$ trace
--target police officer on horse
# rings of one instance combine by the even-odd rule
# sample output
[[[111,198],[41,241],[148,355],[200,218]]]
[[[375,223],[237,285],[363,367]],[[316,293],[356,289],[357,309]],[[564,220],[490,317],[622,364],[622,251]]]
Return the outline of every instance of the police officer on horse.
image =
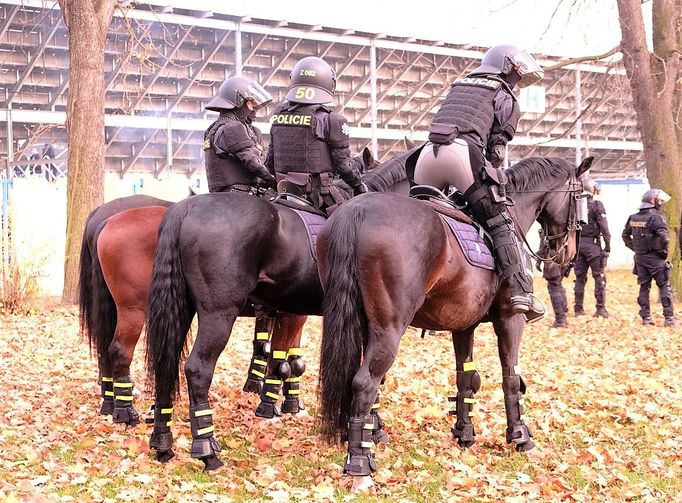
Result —
[[[592,197],[599,192],[599,188],[593,180],[586,178],[582,180],[583,188],[583,194],[587,196],[588,214],[588,223],[582,227],[577,257],[575,263],[575,271],[576,277],[574,295],[574,312],[576,316],[584,315],[584,295],[588,269],[591,269],[595,283],[594,292],[596,303],[596,309],[595,316],[607,318],[608,313],[605,307],[606,278],[605,273],[606,262],[610,252],[610,234],[605,210],[602,202]],[[603,250],[601,245],[602,237],[604,244]]]
[[[330,211],[343,200],[342,194],[331,184],[336,173],[352,188],[355,196],[367,191],[360,179],[360,172],[351,165],[349,129],[346,119],[326,105],[332,101],[336,83],[336,74],[332,67],[319,57],[305,57],[295,64],[290,76],[290,87],[285,101],[277,107],[271,119],[271,139],[266,156],[266,165],[276,173],[277,182],[287,182],[281,186],[288,191],[297,187],[301,196],[307,199],[318,209]]]
[[[640,307],[639,313],[643,321],[643,325],[654,325],[650,311],[649,294],[652,278],[656,283],[659,289],[661,303],[663,307],[664,320],[664,326],[674,326],[675,322],[671,281],[670,277],[672,266],[667,260],[669,239],[667,221],[664,215],[660,210],[660,206],[670,200],[670,196],[660,189],[653,188],[646,191],[643,196],[638,212],[629,217],[621,236],[626,246],[635,252],[634,260],[635,264],[634,272],[637,276],[640,287],[639,295],[637,300]]]
[[[491,235],[497,261],[510,288],[513,313],[524,313],[529,322],[544,314],[544,308],[532,294],[532,278],[527,272],[521,257],[520,246],[506,204],[505,185],[506,177],[500,167],[505,156],[505,147],[514,136],[521,113],[513,89],[530,85],[540,80],[544,73],[534,59],[525,51],[511,45],[498,45],[488,50],[483,57],[481,65],[468,75],[455,81],[430,126],[429,142],[422,148],[414,165],[413,183],[431,185],[442,190],[452,185],[462,193],[475,217]]]
[[[205,165],[209,192],[236,192],[255,193],[260,185],[275,187],[276,183],[274,176],[265,168],[263,153],[264,149],[259,130],[251,124],[257,112],[272,101],[272,96],[259,84],[243,77],[230,77],[221,84],[217,96],[204,107],[208,110],[217,111],[220,115],[205,132],[204,143]]]

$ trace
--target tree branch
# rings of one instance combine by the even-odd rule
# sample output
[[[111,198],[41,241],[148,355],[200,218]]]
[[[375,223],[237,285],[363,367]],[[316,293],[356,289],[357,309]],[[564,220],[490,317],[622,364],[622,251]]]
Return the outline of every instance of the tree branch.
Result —
[[[609,57],[621,51],[621,47],[619,43],[619,45],[613,48],[605,53],[599,55],[579,57],[569,59],[544,68],[542,69],[545,71],[549,71],[558,69],[563,68],[570,65],[579,63],[587,61],[598,61]]]

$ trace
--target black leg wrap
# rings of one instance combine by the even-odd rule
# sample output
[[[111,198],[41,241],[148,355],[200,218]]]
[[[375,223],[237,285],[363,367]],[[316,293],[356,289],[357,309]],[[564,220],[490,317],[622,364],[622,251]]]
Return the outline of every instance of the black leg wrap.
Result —
[[[282,413],[296,414],[305,409],[305,405],[300,398],[300,376],[304,373],[306,366],[301,354],[300,348],[291,348],[288,353],[288,357],[287,361],[291,371],[291,375],[284,380],[283,393],[285,398],[281,408]]]
[[[214,428],[212,416],[214,412],[210,408],[208,402],[204,402],[191,407],[189,412],[190,420],[190,426],[193,439],[191,450],[191,457],[198,459],[206,458],[212,456],[217,452],[221,452],[221,448],[213,436]]]
[[[378,411],[380,407],[380,394],[381,393],[377,392],[377,396],[375,402],[372,406],[370,415],[373,421],[374,425],[372,432],[372,441],[376,444],[389,442],[389,437],[388,433],[384,429],[385,423],[379,415]]]
[[[503,389],[507,422],[506,437],[507,442],[515,445],[516,450],[521,451],[531,450],[535,446],[531,439],[532,434],[528,427],[524,424],[523,417],[524,410],[523,403],[523,395],[525,391],[525,384],[519,374],[512,376],[503,376]]]
[[[253,344],[253,355],[248,372],[248,376],[243,388],[244,392],[259,394],[263,387],[263,381],[265,377],[267,362],[267,358],[270,352],[270,342],[271,334],[267,332],[256,332]]]
[[[114,399],[113,423],[124,423],[130,426],[134,426],[140,424],[140,416],[138,412],[133,406],[133,388],[134,384],[132,379],[128,376],[120,378],[116,378],[113,383]]]
[[[372,432],[374,428],[374,422],[370,414],[362,418],[356,419],[350,419],[348,427],[348,455],[346,458],[344,466],[344,473],[354,476],[367,476],[376,470],[376,463],[370,449],[372,445]]]
[[[153,419],[154,428],[151,435],[149,443],[150,448],[157,450],[157,460],[165,462],[171,459],[174,455],[172,450],[173,436],[170,427],[172,423],[172,405],[158,405],[156,404],[152,406],[154,416]]]
[[[114,402],[113,381],[113,377],[107,377],[101,376],[101,393],[102,401],[100,411],[100,415],[112,415],[114,410]]]
[[[475,402],[474,395],[480,388],[480,376],[475,369],[473,362],[466,362],[463,366],[469,370],[461,371],[457,371],[457,386],[458,392],[456,397],[450,397],[449,400],[456,403],[456,409],[449,414],[456,415],[457,419],[451,430],[453,437],[457,440],[459,445],[466,447],[472,446],[475,442],[475,430],[471,418],[474,415],[473,408]]]
[[[285,351],[274,351],[271,358],[271,362],[274,373],[266,376],[264,385],[260,395],[261,401],[255,412],[257,417],[270,418],[281,415],[281,412],[276,404],[279,397],[283,379],[287,379],[291,374],[291,369],[286,359],[287,355]]]

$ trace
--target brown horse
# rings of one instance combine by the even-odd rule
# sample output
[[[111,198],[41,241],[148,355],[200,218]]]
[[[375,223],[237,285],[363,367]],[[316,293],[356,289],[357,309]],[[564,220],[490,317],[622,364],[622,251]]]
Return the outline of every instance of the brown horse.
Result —
[[[473,334],[478,324],[490,320],[497,335],[507,419],[507,438],[519,451],[533,448],[530,432],[522,419],[522,397],[526,387],[518,370],[519,346],[525,323],[523,316],[511,312],[510,294],[506,282],[493,270],[473,267],[469,264],[448,225],[433,208],[420,201],[395,194],[365,194],[350,201],[332,215],[318,236],[319,270],[324,291],[323,328],[320,368],[321,419],[327,435],[334,438],[347,429],[348,449],[344,472],[365,479],[377,468],[370,450],[372,422],[370,412],[381,380],[394,362],[401,338],[408,326],[451,331],[456,354],[457,388],[456,422],[451,432],[461,445],[471,446],[475,439],[470,414],[480,381],[473,359]],[[509,182],[507,191],[513,199],[518,231],[524,234],[537,218],[548,238],[547,246],[552,258],[561,265],[568,263],[575,253],[579,225],[577,199],[581,193],[579,178],[593,160],[589,157],[578,168],[558,158],[528,158],[507,170]]]

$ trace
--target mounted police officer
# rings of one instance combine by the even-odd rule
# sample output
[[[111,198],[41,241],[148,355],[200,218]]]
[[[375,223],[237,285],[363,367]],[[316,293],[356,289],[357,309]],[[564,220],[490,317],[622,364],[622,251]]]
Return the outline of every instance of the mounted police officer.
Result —
[[[594,199],[594,195],[599,193],[599,187],[593,180],[586,178],[582,180],[583,188],[583,194],[587,197],[588,213],[588,222],[582,229],[580,237],[579,248],[575,264],[574,312],[576,316],[585,314],[583,305],[588,269],[591,269],[595,284],[594,291],[596,302],[596,309],[595,316],[607,318],[608,313],[605,307],[606,285],[605,269],[607,260],[610,253],[610,234],[605,210],[602,202]],[[602,237],[604,245],[602,249]]]
[[[672,290],[670,281],[671,265],[667,260],[669,239],[667,221],[660,209],[662,204],[670,200],[670,196],[660,189],[649,189],[644,193],[638,213],[631,215],[628,219],[622,234],[623,240],[626,246],[635,252],[634,260],[635,264],[634,272],[637,276],[640,287],[638,299],[643,325],[654,325],[650,311],[649,295],[652,278],[658,287],[665,320],[664,326],[675,326]]]
[[[302,196],[306,198],[318,209],[333,208],[343,200],[340,192],[331,185],[336,173],[352,188],[355,195],[366,192],[365,186],[361,183],[360,174],[351,164],[349,129],[346,119],[341,115],[332,111],[326,104],[332,101],[336,83],[336,74],[332,67],[319,57],[306,57],[297,62],[290,75],[290,87],[285,101],[277,107],[271,119],[270,142],[266,156],[266,165],[275,172],[277,181],[298,187]]]
[[[257,112],[272,101],[272,96],[259,84],[243,77],[230,77],[222,83],[216,97],[205,106],[206,110],[218,111],[220,115],[205,132],[204,143],[205,165],[209,192],[236,192],[255,193],[259,184],[275,188],[276,182],[274,177],[264,165],[263,148],[260,132],[251,124]]]
[[[505,156],[506,145],[514,136],[521,113],[513,89],[533,84],[542,78],[543,72],[534,59],[525,51],[511,45],[498,45],[485,52],[481,65],[466,77],[455,80],[443,104],[430,125],[429,141],[421,150],[414,166],[413,183],[431,185],[441,189],[453,186],[462,192],[475,217],[491,235],[497,261],[510,288],[513,313],[524,313],[529,322],[544,314],[544,308],[532,294],[532,277],[526,272],[515,230],[506,206],[505,185],[506,177],[500,167]]]

